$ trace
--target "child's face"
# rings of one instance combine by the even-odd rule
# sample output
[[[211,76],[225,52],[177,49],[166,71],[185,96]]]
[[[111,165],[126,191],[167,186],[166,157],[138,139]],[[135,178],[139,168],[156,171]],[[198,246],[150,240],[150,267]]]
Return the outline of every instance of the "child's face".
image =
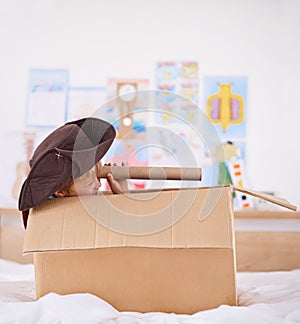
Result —
[[[69,189],[68,196],[89,195],[96,195],[98,191],[101,184],[100,180],[96,177],[96,169],[95,167],[83,175],[79,178],[75,179],[73,183],[70,185]]]

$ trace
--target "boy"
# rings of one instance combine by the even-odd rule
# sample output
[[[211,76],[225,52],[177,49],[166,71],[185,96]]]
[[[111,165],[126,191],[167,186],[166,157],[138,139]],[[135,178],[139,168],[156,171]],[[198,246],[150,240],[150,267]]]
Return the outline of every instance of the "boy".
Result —
[[[97,118],[89,117],[70,122],[52,132],[36,149],[29,163],[31,168],[27,178],[23,183],[19,197],[19,210],[21,210],[23,215],[23,222],[26,229],[30,207],[34,207],[50,197],[59,197],[74,196],[86,194],[96,194],[100,186],[100,182],[96,175],[97,168],[101,166],[99,162],[109,149],[116,135],[116,132],[113,126],[107,122]],[[108,174],[107,179],[113,193],[122,193],[126,187],[125,183],[114,180],[112,174]]]
[[[97,175],[102,165],[100,160],[95,166],[86,173],[81,176],[62,188],[54,192],[53,196],[57,198],[76,196],[83,195],[97,195],[98,191],[101,186],[101,182]],[[107,180],[112,192],[116,194],[124,193],[128,191],[127,180],[115,180],[110,172],[107,176]],[[104,164],[109,166],[110,164]],[[121,164],[124,165],[124,163]]]

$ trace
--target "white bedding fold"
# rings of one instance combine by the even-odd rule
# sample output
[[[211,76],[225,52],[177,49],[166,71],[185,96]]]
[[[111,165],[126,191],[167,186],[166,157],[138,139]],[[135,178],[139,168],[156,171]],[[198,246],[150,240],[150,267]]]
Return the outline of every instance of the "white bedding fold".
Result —
[[[62,296],[52,293],[45,296],[37,301],[35,300],[34,273],[33,265],[22,265],[0,259],[0,323],[20,323],[24,324],[41,323],[122,323],[162,323],[166,324],[171,323],[250,323],[270,323],[274,324],[281,323],[300,323],[300,268],[292,271],[255,273],[238,273],[237,279],[239,302],[240,306],[234,307],[223,305],[218,308],[201,312],[191,315],[182,315],[159,313],[146,313],[120,312],[103,300],[90,294],[77,294]]]

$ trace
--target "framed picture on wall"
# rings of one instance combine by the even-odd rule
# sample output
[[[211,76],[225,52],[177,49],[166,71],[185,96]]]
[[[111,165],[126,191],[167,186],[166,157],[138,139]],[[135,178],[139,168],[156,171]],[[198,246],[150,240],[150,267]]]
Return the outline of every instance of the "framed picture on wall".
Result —
[[[26,120],[27,127],[44,127],[53,128],[62,125],[66,119],[66,111],[68,98],[69,76],[68,70],[44,69],[31,69],[29,75],[29,81],[28,98]]]

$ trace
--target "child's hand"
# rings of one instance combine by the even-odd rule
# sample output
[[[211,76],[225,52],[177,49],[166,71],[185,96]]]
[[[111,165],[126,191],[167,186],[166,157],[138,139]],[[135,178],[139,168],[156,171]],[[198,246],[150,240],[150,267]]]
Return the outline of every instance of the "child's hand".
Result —
[[[108,173],[106,177],[112,192],[115,194],[126,193],[128,192],[128,184],[126,179],[118,180],[114,179],[112,173]],[[107,164],[104,165],[111,165],[111,163]],[[124,166],[124,164],[122,161],[122,165]],[[116,165],[115,163],[114,165]]]

